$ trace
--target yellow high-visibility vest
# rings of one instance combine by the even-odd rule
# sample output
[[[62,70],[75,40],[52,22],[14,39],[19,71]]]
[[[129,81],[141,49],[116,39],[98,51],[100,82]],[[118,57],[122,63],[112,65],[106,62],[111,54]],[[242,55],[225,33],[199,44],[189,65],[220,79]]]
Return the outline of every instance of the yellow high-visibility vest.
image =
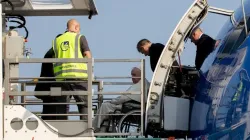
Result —
[[[55,58],[84,58],[80,50],[80,39],[81,35],[76,33],[68,32],[67,32],[62,35],[58,37],[53,41],[52,46],[53,44],[53,49],[55,54]],[[57,79],[57,81],[65,80],[62,78],[71,77],[75,77],[83,79],[87,79],[88,78],[87,69],[87,64],[85,63],[55,63],[53,64],[54,74],[56,78],[60,78],[62,79]]]

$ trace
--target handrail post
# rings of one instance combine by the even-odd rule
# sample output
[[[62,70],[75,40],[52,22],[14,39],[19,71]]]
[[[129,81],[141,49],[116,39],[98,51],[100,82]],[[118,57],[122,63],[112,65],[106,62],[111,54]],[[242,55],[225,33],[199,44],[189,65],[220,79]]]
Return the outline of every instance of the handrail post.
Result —
[[[102,103],[103,103],[103,95],[99,94],[98,95],[98,108],[100,108]],[[98,92],[102,92],[103,88],[103,81],[99,81],[98,84]]]
[[[10,100],[9,99],[10,85],[9,81],[10,83],[10,63],[8,59],[4,59],[4,68],[5,74],[4,78],[5,76],[4,85],[4,90],[5,88],[4,95],[4,105],[8,105]]]
[[[21,91],[26,91],[26,83],[22,83],[21,86]],[[25,99],[26,96],[21,96],[21,103],[25,103],[26,100]],[[23,105],[21,106],[25,107],[27,106]]]
[[[145,106],[144,108],[145,104],[145,59],[141,59],[141,129],[142,127],[141,131],[141,135],[145,134],[144,133],[144,128],[145,130],[144,125],[144,114]]]
[[[89,60],[87,64],[88,72],[87,70],[88,76],[88,96],[87,94],[88,98],[88,129],[91,129],[88,131],[91,137],[94,136],[93,130],[92,127],[92,112],[93,114],[92,109],[92,66],[94,59],[92,58],[91,60],[89,57],[90,62]]]
[[[4,117],[4,113],[3,98],[3,78],[4,77],[0,78],[0,86],[1,84],[0,90],[2,94],[1,93],[0,100],[0,111],[1,109],[0,118],[0,125],[1,123],[0,130],[0,139],[4,139],[4,119],[3,121]],[[3,28],[2,26],[4,22],[3,21],[3,17],[1,17],[0,20],[1,21],[0,24],[1,22],[0,29],[0,37],[1,35],[0,42],[1,42],[0,45],[0,56],[3,60],[2,52],[3,50],[2,41],[2,36]],[[1,59],[0,64],[0,72],[2,75],[3,71],[3,62]],[[0,13],[2,16],[2,4],[0,4]]]

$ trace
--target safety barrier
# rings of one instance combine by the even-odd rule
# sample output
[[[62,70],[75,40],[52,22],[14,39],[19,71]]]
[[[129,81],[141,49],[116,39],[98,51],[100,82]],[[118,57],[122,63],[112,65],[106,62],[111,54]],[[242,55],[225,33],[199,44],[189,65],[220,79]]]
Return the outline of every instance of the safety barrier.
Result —
[[[6,138],[11,138],[11,134],[25,131],[25,133],[21,133],[20,136],[24,136],[26,137],[35,135],[33,130],[39,135],[45,130],[48,134],[46,139],[53,139],[54,136],[65,137],[78,137],[107,136],[142,136],[144,133],[144,120],[143,113],[145,112],[144,87],[144,80],[141,81],[141,91],[135,92],[122,91],[112,92],[103,92],[104,85],[131,85],[131,82],[105,82],[101,80],[95,80],[90,76],[88,78],[88,80],[82,81],[76,81],[78,82],[88,82],[88,91],[62,91],[51,87],[51,91],[26,91],[26,86],[33,86],[38,83],[62,83],[66,81],[36,81],[33,79],[57,79],[54,77],[12,77],[11,72],[10,66],[16,65],[22,63],[73,63],[87,63],[88,67],[88,75],[90,75],[92,75],[93,69],[92,67],[94,63],[109,62],[140,62],[141,68],[141,78],[145,79],[145,59],[56,59],[52,58],[42,59],[30,59],[23,58],[19,59],[4,59],[4,70],[5,68],[4,82],[5,96],[3,101],[4,103],[4,111],[1,112],[5,119],[11,120],[13,121],[5,121],[3,125],[5,131],[10,133],[4,133]],[[110,99],[102,97],[105,95],[117,95],[119,94],[127,95],[132,94],[141,94],[141,106],[140,113],[135,115],[140,115],[140,128],[138,133],[93,133],[92,124],[92,116],[93,114],[91,106],[96,103],[96,110],[100,107],[104,100],[108,100]],[[42,103],[41,100],[34,99],[26,99],[26,96],[36,96],[58,96],[81,95],[87,95],[88,101],[87,105],[88,107],[88,114],[82,114],[75,112],[71,112],[67,114],[43,114],[38,112],[26,113],[30,111],[24,108],[29,105],[67,105],[65,104],[76,105],[80,102],[54,103]],[[49,120],[43,121],[37,116],[45,116],[87,116],[87,127],[85,119],[81,121],[75,120]],[[13,83],[21,85],[21,91],[13,91],[8,88]],[[95,77],[94,79],[116,79],[133,78],[131,77],[119,77],[115,76],[113,77]],[[20,122],[26,122],[26,127],[22,127],[17,130],[12,129],[20,126]],[[125,115],[127,114],[116,113],[114,114],[94,114],[97,115],[109,115],[114,116]],[[98,91],[93,93],[92,89],[94,85],[97,85]],[[10,102],[12,96],[15,96],[15,102]],[[31,126],[33,128],[32,131],[25,129]],[[72,76],[72,78],[65,78],[68,79],[79,79]],[[93,99],[92,98],[93,95],[97,95],[97,98]],[[11,123],[16,125],[9,127],[9,123]],[[74,83],[75,81],[67,81],[67,83]],[[14,113],[8,113],[14,110],[13,109],[17,112]],[[17,97],[21,97],[21,100],[17,100],[16,96]],[[34,120],[30,120],[31,117]],[[65,129],[71,127],[71,129]],[[16,137],[20,137],[17,134]],[[40,125],[35,127],[35,125]]]

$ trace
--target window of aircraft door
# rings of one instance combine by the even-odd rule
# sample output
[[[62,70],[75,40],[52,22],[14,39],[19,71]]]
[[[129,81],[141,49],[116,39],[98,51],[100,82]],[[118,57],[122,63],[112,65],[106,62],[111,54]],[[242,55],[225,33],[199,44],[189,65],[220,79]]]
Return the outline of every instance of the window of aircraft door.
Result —
[[[230,54],[235,53],[235,52],[240,46],[242,44],[246,37],[245,29],[243,19],[242,20],[239,24],[228,37],[226,43],[225,41],[225,45],[222,51],[220,52],[223,54]],[[248,27],[247,31],[249,32],[250,28],[249,25],[250,27],[250,17],[247,21],[247,27]]]
[[[240,41],[237,39],[243,40],[240,38],[246,38],[244,37],[245,33],[243,29],[244,29],[244,26],[238,26],[238,27],[234,29],[232,33],[228,36],[227,41],[226,41],[222,51],[220,52],[223,54],[230,54],[234,52],[236,48],[237,50],[238,46],[237,43],[238,45]]]

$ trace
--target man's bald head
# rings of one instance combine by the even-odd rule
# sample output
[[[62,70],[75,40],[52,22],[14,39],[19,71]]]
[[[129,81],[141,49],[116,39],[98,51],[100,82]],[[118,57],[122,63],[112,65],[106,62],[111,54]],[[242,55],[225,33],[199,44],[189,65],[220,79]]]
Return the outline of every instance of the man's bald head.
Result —
[[[70,19],[67,23],[67,30],[70,32],[74,32],[79,34],[80,32],[80,25],[78,21],[74,19]]]
[[[134,84],[138,83],[141,79],[140,76],[141,78],[141,70],[139,68],[135,67],[133,67],[131,71],[132,80]],[[135,77],[140,77],[138,78]]]

